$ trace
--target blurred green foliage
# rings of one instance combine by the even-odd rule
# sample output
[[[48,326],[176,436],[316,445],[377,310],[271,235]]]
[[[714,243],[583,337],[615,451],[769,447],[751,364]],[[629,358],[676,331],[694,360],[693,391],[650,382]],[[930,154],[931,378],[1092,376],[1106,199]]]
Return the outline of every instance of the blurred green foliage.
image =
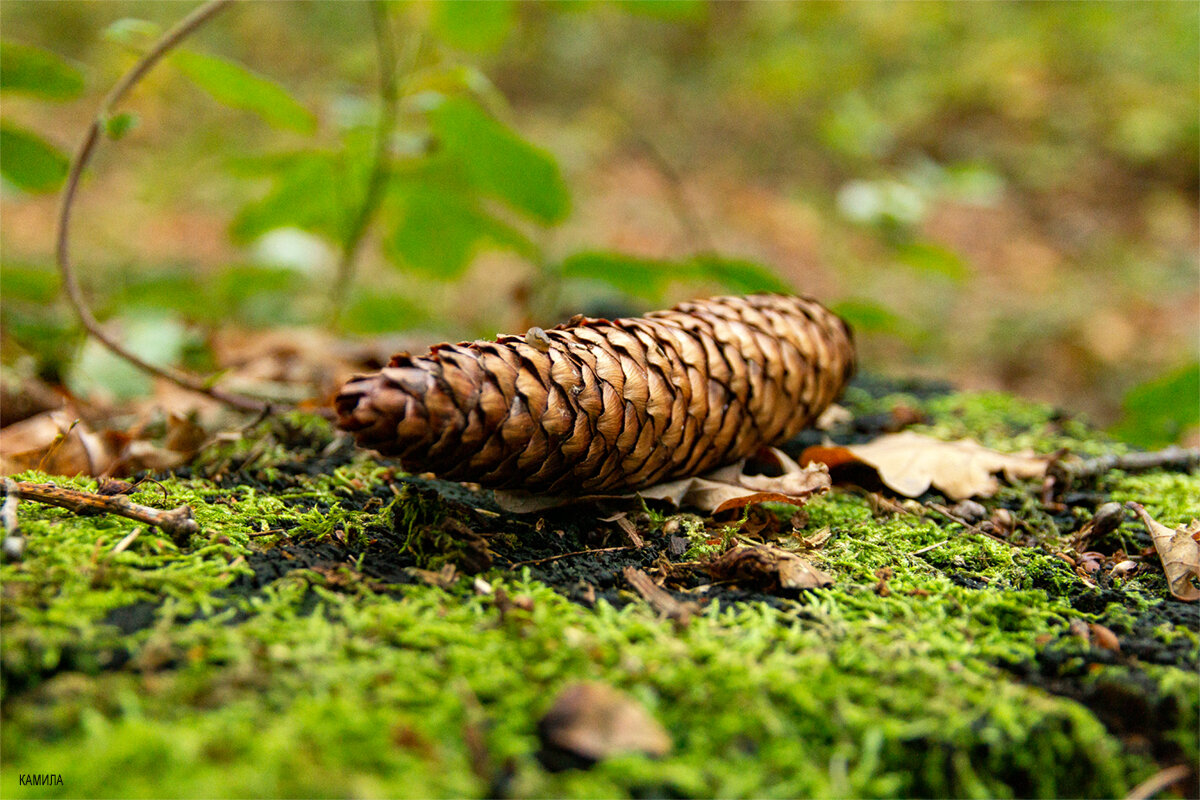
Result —
[[[84,79],[81,71],[53,52],[13,41],[0,41],[0,93],[24,94],[42,100],[59,102],[76,98],[84,90]],[[38,193],[56,190],[65,177],[68,169],[68,159],[62,152],[35,133],[15,123],[7,116],[0,124],[0,173],[6,181],[23,191]]]
[[[1193,362],[1135,387],[1126,395],[1123,405],[1124,417],[1111,431],[1126,441],[1149,447],[1163,446],[1176,441],[1188,430],[1200,424],[1200,362]]]
[[[104,165],[137,181],[143,200],[167,215],[195,202],[228,221],[229,242],[243,253],[225,264],[128,267],[137,251],[77,255],[120,279],[98,278],[89,289],[105,312],[137,314],[140,303],[192,325],[310,323],[321,319],[329,272],[339,259],[362,261],[364,277],[348,291],[341,329],[368,334],[414,325],[463,333],[495,332],[500,319],[545,319],[590,297],[617,298],[632,310],[703,290],[808,289],[804,267],[813,262],[838,277],[828,298],[856,324],[868,363],[969,365],[1019,390],[1028,373],[1059,384],[1064,397],[1095,391],[1114,408],[1127,388],[1182,360],[1178,342],[1143,357],[1096,355],[1075,337],[1102,285],[1113,307],[1136,309],[1195,283],[1195,249],[1176,232],[1194,219],[1200,167],[1200,9],[1195,4],[711,3],[701,1],[604,3],[386,2],[397,97],[394,119],[387,120],[368,4],[237,5],[172,53],[105,124],[105,133],[140,158]],[[183,12],[179,6],[134,2],[37,4],[6,2],[0,86],[7,101],[0,145],[7,203],[60,186],[67,159],[40,131],[69,138],[109,86]],[[595,187],[587,181],[637,150],[634,140],[651,141],[680,175],[722,175],[805,210],[818,243],[797,266],[788,247],[746,245],[746,237],[694,236],[639,249],[637,238],[578,231]],[[60,360],[62,309],[12,295],[5,281],[5,336],[46,361]],[[488,253],[525,277],[521,293],[457,284]],[[263,255],[280,231],[303,231],[320,244],[289,265]],[[1134,421],[1146,406],[1131,401],[1118,432],[1149,443]],[[1005,270],[1027,288],[997,293],[989,272]],[[4,263],[38,266],[36,254],[5,247]],[[715,227],[731,210],[706,208],[694,216]],[[766,233],[789,244],[791,220]],[[947,226],[946,207],[963,210],[966,221]],[[461,321],[461,294],[480,307]],[[200,105],[194,87],[217,103]]]

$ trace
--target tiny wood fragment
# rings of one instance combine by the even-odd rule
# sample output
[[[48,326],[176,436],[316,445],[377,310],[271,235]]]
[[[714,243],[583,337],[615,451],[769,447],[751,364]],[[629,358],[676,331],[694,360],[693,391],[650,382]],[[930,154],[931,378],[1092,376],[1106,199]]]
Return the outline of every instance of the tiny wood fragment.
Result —
[[[846,323],[811,298],[771,295],[697,300],[643,317],[613,320],[579,318],[533,337],[504,335],[493,341],[437,345],[424,357],[400,353],[381,372],[354,377],[344,386],[335,403],[341,427],[356,434],[358,444],[401,459],[406,469],[489,486],[568,495],[650,486],[669,479],[700,474],[748,456],[761,447],[786,440],[811,423],[837,397],[854,370],[854,347]]]

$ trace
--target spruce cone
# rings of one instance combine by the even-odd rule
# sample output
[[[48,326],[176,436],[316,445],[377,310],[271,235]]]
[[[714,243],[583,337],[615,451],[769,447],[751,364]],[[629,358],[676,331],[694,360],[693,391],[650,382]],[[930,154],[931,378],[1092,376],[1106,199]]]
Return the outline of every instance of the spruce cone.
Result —
[[[379,373],[356,376],[346,383],[335,402],[341,428],[355,433],[358,444],[401,459],[405,468],[487,486],[560,494],[630,490],[670,479],[703,473],[791,437],[815,419],[836,398],[854,370],[854,350],[850,331],[844,322],[811,298],[771,295],[696,300],[638,318],[607,320],[578,317],[551,330],[532,329],[525,337],[505,335],[494,341],[435,345],[427,356],[396,355]]]

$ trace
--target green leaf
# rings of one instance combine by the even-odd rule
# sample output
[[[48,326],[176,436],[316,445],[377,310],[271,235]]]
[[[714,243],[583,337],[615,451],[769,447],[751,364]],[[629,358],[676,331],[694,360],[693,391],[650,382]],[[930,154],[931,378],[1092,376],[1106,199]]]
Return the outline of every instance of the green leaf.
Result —
[[[1110,430],[1113,434],[1126,441],[1144,447],[1158,447],[1174,443],[1191,428],[1200,425],[1200,362],[1193,362],[1136,387],[1128,392],[1123,403],[1124,415],[1121,421]]]
[[[492,217],[480,208],[474,198],[448,187],[431,182],[420,182],[402,188],[402,207],[397,224],[384,241],[385,252],[394,262],[423,275],[443,280],[455,279],[464,272],[480,249],[489,245],[511,248],[527,255],[531,254],[534,246],[518,232]]]
[[[137,127],[140,120],[137,114],[130,112],[120,112],[104,120],[104,126],[105,134],[114,141],[123,138],[128,132]]]
[[[311,134],[317,125],[313,114],[296,100],[280,85],[234,62],[221,58],[188,50],[180,50],[169,56],[174,65],[195,84],[223,104],[255,113],[273,126]]]
[[[385,295],[372,293],[357,295],[341,315],[341,327],[345,332],[355,335],[376,335],[400,330],[413,329],[429,322],[430,317],[424,307],[405,296],[393,294]]]
[[[245,244],[275,228],[294,227],[327,237],[330,241],[339,242],[344,235],[350,209],[361,200],[363,184],[355,167],[347,163],[349,158],[327,151],[307,150],[287,154],[267,156],[260,160],[243,159],[233,169],[244,174],[271,174],[274,185],[265,197],[242,208],[232,223],[231,234],[236,243]]]
[[[707,18],[708,12],[707,3],[703,0],[620,0],[619,5],[631,13],[672,22],[701,22]]]
[[[941,275],[959,284],[970,276],[968,267],[961,257],[952,251],[939,245],[919,241],[902,244],[896,250],[899,261],[921,272]]]
[[[65,100],[77,97],[84,89],[84,80],[82,72],[55,53],[39,48],[10,41],[1,41],[0,46],[0,90],[22,92],[50,100]]]
[[[8,181],[19,188],[29,192],[48,192],[57,189],[67,174],[69,163],[67,156],[32,132],[5,122],[0,124],[0,174]]]
[[[874,302],[861,300],[845,300],[831,306],[831,310],[857,330],[885,333],[894,333],[903,325],[903,321],[896,313],[885,307]]]
[[[687,279],[692,272],[676,262],[642,258],[622,253],[603,251],[576,253],[565,259],[558,268],[562,278],[596,281],[607,285],[630,296],[658,302],[670,282]]]
[[[441,102],[428,112],[434,132],[448,156],[461,165],[468,177],[479,189],[500,199],[515,209],[525,212],[544,223],[555,223],[565,218],[569,209],[569,194],[556,162],[549,154],[525,141],[473,103],[463,98],[450,98]]]
[[[3,265],[3,297],[5,301],[19,300],[41,305],[52,303],[58,295],[60,284],[59,273],[51,266],[41,266],[18,264],[10,262]]]
[[[691,261],[692,268],[701,276],[713,280],[729,290],[740,293],[770,292],[791,293],[795,290],[771,270],[758,264],[749,261],[711,256],[698,256]]]
[[[463,2],[459,0],[440,0],[434,7],[432,27],[437,36],[453,47],[476,53],[489,53],[498,50],[511,31],[515,17],[515,6],[508,0],[492,0],[488,2]]]
[[[594,280],[606,284],[628,295],[652,301],[659,301],[670,283],[716,283],[728,290],[739,293],[768,292],[790,293],[792,289],[770,270],[748,261],[710,256],[700,256],[683,261],[646,259],[620,253],[599,251],[575,254],[567,258],[559,268],[563,278]]]

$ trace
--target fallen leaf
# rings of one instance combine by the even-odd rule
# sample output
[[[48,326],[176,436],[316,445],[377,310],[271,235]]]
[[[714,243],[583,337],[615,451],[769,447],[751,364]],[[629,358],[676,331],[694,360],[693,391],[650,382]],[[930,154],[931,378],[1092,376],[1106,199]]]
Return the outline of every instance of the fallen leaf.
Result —
[[[633,697],[600,682],[580,682],[566,686],[554,700],[551,707],[538,723],[538,733],[543,745],[539,756],[550,769],[574,765],[589,766],[607,757],[625,753],[640,753],[653,757],[665,756],[671,749],[672,743],[664,728]]]
[[[1200,543],[1194,537],[1200,530],[1200,521],[1194,520],[1186,527],[1172,529],[1154,520],[1140,503],[1130,502],[1126,505],[1137,513],[1149,531],[1155,548],[1162,562],[1171,592],[1176,598],[1191,602],[1200,599],[1200,590],[1196,584],[1200,579]]]
[[[1115,652],[1120,652],[1120,644],[1119,639],[1115,633],[1110,629],[1102,625],[1095,623],[1090,623],[1088,627],[1091,635],[1092,642],[1098,647]]]
[[[66,412],[61,410],[42,413],[5,427],[0,432],[0,473],[7,475],[38,468],[48,474],[70,476],[83,474],[95,476],[105,473],[114,462],[114,455],[102,437],[91,431],[86,425]]]
[[[911,432],[883,435],[864,445],[807,447],[799,460],[805,464],[822,463],[833,469],[854,464],[864,464],[874,469],[884,484],[898,493],[916,498],[933,486],[955,501],[971,497],[990,497],[998,491],[999,483],[994,474],[1001,472],[1010,480],[1044,477],[1049,459],[1029,453],[1005,454],[985,448],[970,439],[948,442]]]
[[[803,589],[827,587],[833,584],[832,577],[796,554],[771,545],[740,546],[730,550],[710,562],[707,566],[708,573],[715,579],[750,584],[770,591],[778,589],[793,591]]]
[[[503,510],[512,513],[531,513],[568,504],[593,500],[630,499],[639,498],[668,501],[677,507],[691,506],[711,514],[764,502],[783,502],[800,505],[813,495],[827,490],[832,484],[825,464],[815,463],[803,467],[779,450],[769,447],[765,452],[777,465],[782,474],[776,476],[743,474],[745,459],[707,474],[658,484],[632,493],[617,495],[551,496],[512,491],[495,491],[495,500]]]

